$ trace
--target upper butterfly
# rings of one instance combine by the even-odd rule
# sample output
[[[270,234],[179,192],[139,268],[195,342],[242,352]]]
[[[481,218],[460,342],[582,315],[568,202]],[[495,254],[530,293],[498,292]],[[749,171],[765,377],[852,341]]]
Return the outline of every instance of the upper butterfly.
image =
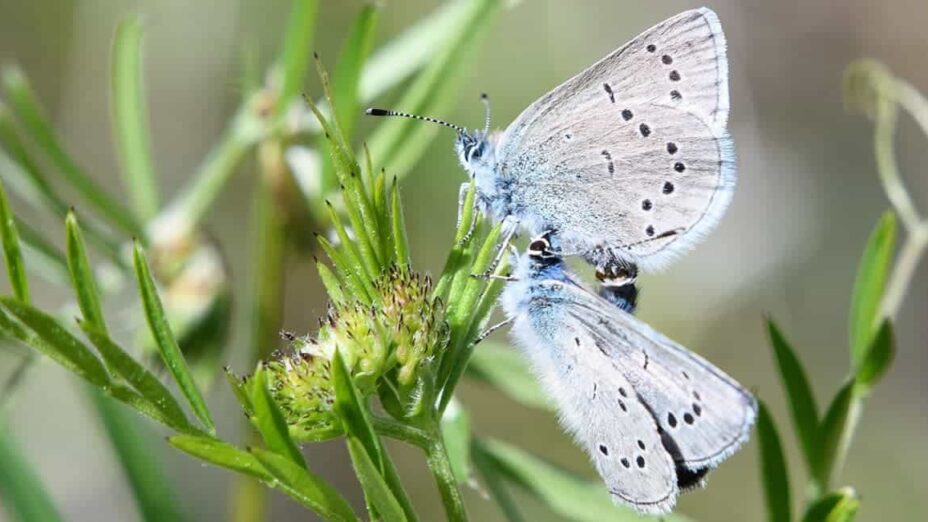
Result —
[[[553,230],[564,252],[582,255],[604,273],[627,269],[631,262],[646,270],[659,268],[685,252],[716,225],[730,201],[735,183],[734,149],[726,128],[729,110],[728,71],[725,39],[717,15],[707,7],[683,12],[656,25],[533,103],[503,132],[473,131],[437,120],[379,109],[368,109],[367,114],[408,116],[444,124],[457,130],[456,149],[462,164],[476,182],[478,204],[496,219],[518,224],[534,235]]]

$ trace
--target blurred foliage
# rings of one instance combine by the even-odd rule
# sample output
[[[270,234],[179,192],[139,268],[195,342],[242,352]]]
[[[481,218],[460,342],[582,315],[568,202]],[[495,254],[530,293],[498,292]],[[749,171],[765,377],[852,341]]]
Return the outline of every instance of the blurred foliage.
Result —
[[[383,439],[397,439],[422,450],[449,520],[467,519],[461,486],[488,493],[507,520],[524,520],[510,490],[520,489],[560,516],[578,520],[635,520],[638,515],[613,505],[599,483],[585,480],[527,451],[474,433],[466,410],[453,397],[463,374],[490,384],[529,408],[551,409],[519,357],[499,346],[473,351],[500,291],[499,282],[470,277],[490,269],[502,274],[507,265],[490,266],[500,242],[500,228],[478,216],[472,235],[473,187],[436,284],[414,269],[397,180],[422,157],[437,129],[402,119],[386,120],[361,140],[354,133],[361,105],[403,85],[399,103],[404,110],[435,115],[452,104],[462,77],[506,2],[499,0],[451,0],[380,48],[372,46],[383,6],[373,1],[360,7],[334,64],[331,83],[319,57],[310,58],[321,6],[317,0],[293,0],[281,47],[263,77],[255,60],[245,64],[242,99],[216,144],[174,199],[164,204],[151,148],[142,72],[144,25],[136,16],[125,19],[115,30],[110,69],[112,130],[125,186],[124,198],[99,185],[66,149],[23,71],[12,65],[0,71],[4,96],[0,106],[0,230],[11,295],[0,298],[0,334],[31,349],[15,379],[3,387],[6,401],[39,355],[48,357],[84,381],[146,521],[184,518],[144,430],[128,413],[138,412],[170,432],[170,446],[242,477],[231,499],[237,521],[266,518],[265,486],[280,490],[302,506],[329,520],[356,520],[360,517],[343,495],[316,472],[299,445],[343,437],[371,520],[419,520]],[[920,95],[878,63],[867,61],[849,67],[846,83],[848,105],[874,118],[878,171],[893,207],[879,222],[867,244],[855,282],[849,322],[851,360],[848,379],[821,416],[797,352],[771,318],[768,329],[812,487],[802,520],[851,521],[860,504],[852,487],[834,488],[866,399],[888,370],[894,354],[893,320],[928,240],[928,223],[917,212],[901,182],[892,151],[896,112],[902,106],[928,131],[928,105]],[[246,309],[254,373],[242,380],[227,370],[228,383],[251,427],[249,443],[242,448],[220,436],[205,396],[214,381],[232,320],[231,287],[222,249],[201,230],[201,221],[248,157],[256,163],[252,286]],[[270,353],[281,324],[284,265],[289,256],[317,248],[328,259],[314,261],[332,305],[316,336],[291,337],[288,351]],[[21,520],[56,520],[60,518],[38,475],[17,451],[6,425],[0,425],[0,490],[11,513]],[[758,425],[763,479],[770,520],[790,520],[793,510],[785,456],[775,421],[764,406]],[[124,332],[108,327],[106,304],[134,281],[140,296],[132,312],[147,326],[127,337],[160,358],[160,366],[125,347]],[[37,307],[30,302],[30,274],[72,289],[79,318]],[[6,189],[35,209],[64,221],[65,252],[47,234],[18,220],[7,198]],[[300,96],[313,61],[324,92],[320,99]],[[71,188],[81,206],[81,219],[60,191]],[[896,254],[897,219],[908,235]],[[332,231],[308,242],[304,231],[322,228]],[[165,370],[172,387],[163,384],[158,371]]]
[[[848,456],[865,400],[889,369],[895,353],[893,323],[917,265],[928,243],[928,220],[921,217],[911,201],[895,166],[892,136],[895,128],[897,105],[911,112],[928,138],[928,102],[902,80],[892,76],[886,67],[870,59],[849,65],[845,75],[845,99],[847,107],[864,112],[875,121],[875,153],[878,173],[893,209],[885,212],[870,235],[861,257],[853,287],[848,326],[850,350],[849,373],[843,386],[836,392],[824,414],[820,416],[802,363],[796,351],[772,319],[768,319],[768,329],[775,359],[792,415],[792,422],[810,478],[808,502],[803,510],[802,521],[849,521],[855,518],[860,502],[853,488],[832,489]],[[788,521],[793,519],[793,509],[784,453],[775,422],[763,406],[758,423],[760,459],[770,521]],[[896,253],[897,217],[906,226],[907,236],[901,251]]]

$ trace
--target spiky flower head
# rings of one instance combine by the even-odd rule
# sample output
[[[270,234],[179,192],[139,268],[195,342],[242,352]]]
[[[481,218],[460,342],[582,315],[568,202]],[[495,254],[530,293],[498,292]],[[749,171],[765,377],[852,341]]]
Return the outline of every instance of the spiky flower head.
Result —
[[[320,432],[338,427],[332,412],[334,401],[334,386],[331,372],[332,360],[337,349],[342,354],[360,392],[365,395],[375,394],[378,379],[391,379],[403,390],[412,390],[419,381],[420,368],[433,360],[433,356],[446,345],[449,333],[440,300],[432,298],[432,283],[429,277],[399,268],[392,268],[385,271],[374,283],[375,295],[371,304],[356,298],[330,304],[326,318],[321,321],[319,332],[315,338],[292,338],[289,351],[276,353],[264,364],[271,391],[296,435]]]

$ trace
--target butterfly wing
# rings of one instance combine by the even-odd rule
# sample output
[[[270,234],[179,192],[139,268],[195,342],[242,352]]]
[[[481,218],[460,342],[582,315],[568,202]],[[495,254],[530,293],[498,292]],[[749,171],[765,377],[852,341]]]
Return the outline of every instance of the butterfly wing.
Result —
[[[501,137],[497,150],[497,171],[512,187],[512,208],[524,209],[523,222],[530,227],[558,229],[564,248],[599,249],[603,252],[589,256],[600,265],[611,257],[633,261],[648,269],[658,267],[683,252],[714,227],[730,201],[735,178],[733,148],[725,130],[729,111],[728,74],[725,40],[716,14],[704,8],[682,13],[655,26],[578,75],[546,94],[523,112]]]
[[[514,323],[513,332],[540,381],[557,406],[561,423],[587,453],[616,503],[629,505],[639,511],[651,514],[668,513],[674,505],[678,491],[674,461],[664,447],[656,424],[645,405],[636,396],[633,386],[610,360],[603,358],[589,332],[558,307],[548,307],[548,299],[541,299],[529,313],[520,314]],[[541,284],[552,288],[555,294],[562,283]]]
[[[572,306],[567,309],[569,314],[587,329],[601,353],[618,366],[648,409],[663,433],[666,445],[678,464],[693,472],[703,472],[716,466],[736,451],[747,440],[756,417],[756,399],[734,380],[707,361],[659,333],[640,320],[608,304],[598,297],[579,287],[570,287]]]

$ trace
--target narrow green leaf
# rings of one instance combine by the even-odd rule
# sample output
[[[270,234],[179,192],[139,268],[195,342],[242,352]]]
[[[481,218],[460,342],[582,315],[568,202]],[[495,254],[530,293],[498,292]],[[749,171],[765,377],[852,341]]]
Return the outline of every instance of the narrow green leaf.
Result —
[[[472,274],[481,274],[488,270],[490,264],[498,249],[504,247],[499,244],[501,232],[501,224],[497,223],[487,235],[474,261],[466,271],[457,275],[464,283],[457,285],[453,284],[448,299],[448,307],[449,323],[454,343],[441,360],[438,380],[442,390],[440,404],[441,411],[446,407],[475,347],[474,342],[480,326],[488,315],[490,309],[484,306],[482,311],[478,304],[489,288],[494,287],[481,279],[472,277]],[[475,317],[474,310],[487,313],[480,317]]]
[[[254,409],[249,392],[244,381],[234,374],[229,366],[225,366],[224,370],[227,380],[234,394],[245,413],[249,416],[253,415]]]
[[[808,469],[813,470],[814,464],[819,457],[821,441],[818,428],[819,422],[817,408],[814,397],[803,367],[795,352],[772,319],[768,318],[767,325],[771,343],[781,380],[785,389],[796,435],[800,442]]]
[[[16,298],[23,302],[30,302],[30,295],[27,277],[20,248],[20,241],[14,216],[10,207],[3,184],[0,181],[0,238],[2,242],[6,267],[10,285]]]
[[[375,279],[379,272],[379,262],[374,255],[369,243],[362,240],[356,241],[349,234],[338,213],[330,202],[326,201],[329,217],[340,243],[341,251],[345,253],[345,257],[351,264],[351,272],[357,274],[366,287],[369,282]],[[371,285],[370,290],[374,290]]]
[[[344,303],[346,298],[341,284],[338,278],[327,265],[317,259],[313,259],[321,280],[329,298],[334,303]]]
[[[203,434],[204,432],[192,426],[188,423],[182,424],[175,424],[174,419],[165,415],[162,410],[139,393],[133,389],[118,382],[115,382],[103,390],[111,397],[129,406],[140,413],[161,424],[183,433],[198,434]]]
[[[277,113],[282,114],[293,100],[301,92],[307,69],[309,65],[309,54],[312,49],[318,9],[318,0],[293,0],[287,28],[284,34],[283,46],[279,58],[279,65],[282,70],[282,78]]]
[[[889,319],[885,319],[879,328],[858,368],[856,375],[856,381],[863,390],[867,390],[878,382],[890,367],[895,354],[895,342],[892,324]]]
[[[58,510],[41,480],[39,473],[28,463],[13,440],[8,425],[0,418],[0,479],[0,494],[7,515],[22,522],[56,522],[62,520],[61,515]]]
[[[338,521],[355,521],[357,517],[346,500],[331,486],[319,477],[285,457],[273,452],[252,448],[251,452],[261,464],[276,480],[270,485],[280,486],[283,491],[327,520]]]
[[[88,387],[87,390],[130,485],[143,519],[147,522],[164,521],[181,521],[187,518],[178,505],[176,494],[161,465],[162,460],[158,454],[164,450],[160,444],[156,447],[151,433],[140,424],[137,417],[95,388]]]
[[[571,520],[596,522],[605,520],[616,521],[640,521],[640,516],[629,508],[618,507],[614,505],[604,485],[598,481],[592,482],[584,480],[514,446],[495,440],[481,439],[479,443],[481,450],[507,479],[517,484],[542,501],[556,513]],[[667,515],[662,519],[666,522],[679,522],[687,519],[679,515]]]
[[[0,103],[0,143],[9,150],[10,156],[0,147],[0,169],[12,192],[17,194],[35,208],[44,211],[48,211],[64,219],[69,211],[68,205],[54,193],[52,188],[40,171],[38,167],[16,135],[12,127],[4,128],[12,123],[4,120],[9,117],[4,108]],[[114,239],[109,232],[102,229],[96,223],[84,224],[88,236],[102,253],[106,255],[114,265],[122,267],[124,263],[121,257],[119,242]],[[26,236],[25,223],[19,220],[18,225],[24,241],[29,240]]]
[[[151,156],[147,104],[143,90],[142,51],[142,25],[139,17],[131,17],[121,22],[117,28],[114,40],[111,59],[111,108],[114,134],[117,140],[121,164],[132,206],[140,218],[147,220],[157,215],[160,206],[158,186]]]
[[[380,9],[378,4],[371,2],[363,6],[349,31],[336,64],[332,82],[334,117],[338,122],[346,141],[350,142],[354,124],[360,114],[358,92],[360,74],[372,46]],[[322,194],[328,194],[334,186],[333,166],[330,158],[326,157],[323,159],[322,182]]]
[[[441,420],[440,426],[445,446],[454,476],[458,483],[466,483],[472,478],[471,463],[471,427],[469,413],[456,401],[451,401]]]
[[[78,324],[91,342],[95,345],[109,368],[121,377],[143,397],[163,414],[166,418],[170,419],[170,424],[185,432],[190,432],[195,429],[189,422],[181,406],[170,392],[160,381],[157,377],[134,359],[121,347],[109,338],[108,335],[96,329],[96,325],[82,321]]]
[[[378,470],[383,471],[383,463],[382,450],[379,439],[369,419],[366,406],[359,392],[355,386],[340,350],[336,350],[332,366],[332,372],[334,380],[335,396],[334,412],[341,421],[345,432],[359,440],[376,465]]]
[[[855,405],[858,400],[854,394],[855,382],[851,380],[841,388],[832,401],[822,421],[821,429],[822,450],[820,456],[816,477],[822,487],[827,487],[834,472],[834,468],[839,457],[849,443],[846,431],[849,424],[855,414],[851,411],[859,408],[859,404]]]
[[[403,510],[361,442],[355,437],[349,435],[346,440],[351,458],[366,498],[370,504],[374,506],[379,516],[386,522],[401,522],[407,520]]]
[[[803,522],[852,522],[856,517],[857,512],[859,508],[859,499],[853,488],[847,487],[828,494],[818,500],[811,505],[806,512],[803,518]]]
[[[767,508],[767,518],[772,522],[787,522],[792,519],[791,508],[791,496],[786,461],[779,436],[773,419],[765,403],[759,401],[759,411],[757,425],[762,480]]]
[[[849,322],[852,364],[855,368],[860,365],[872,340],[877,325],[879,309],[886,281],[893,256],[897,227],[895,214],[891,211],[887,211],[883,215],[870,236],[859,264],[852,297]]]
[[[367,61],[361,75],[359,96],[361,100],[370,101],[382,95],[401,83],[419,69],[429,64],[438,52],[441,52],[449,34],[470,11],[472,0],[451,0],[439,3],[434,11],[406,29],[399,35],[377,49]]]
[[[268,449],[288,459],[297,465],[303,468],[307,467],[303,456],[299,449],[290,437],[288,427],[282,413],[274,400],[268,385],[265,368],[258,368],[252,378],[251,401],[254,408],[254,423],[261,435]]]
[[[15,67],[6,67],[0,73],[10,107],[29,133],[32,138],[47,155],[63,175],[65,180],[93,205],[94,209],[128,234],[138,235],[142,233],[142,228],[127,209],[98,185],[84,172],[64,149],[57,135],[48,121],[36,96],[21,70]]]
[[[72,283],[75,290],[79,306],[85,321],[102,334],[107,334],[108,330],[105,321],[94,276],[88,260],[80,226],[74,212],[70,211],[66,217],[67,251],[67,261]]]
[[[176,435],[168,438],[169,443],[180,450],[197,458],[221,467],[235,471],[269,482],[273,477],[262,465],[254,455],[218,439],[203,436],[191,435]]]
[[[0,329],[54,360],[69,370],[98,387],[107,387],[110,383],[110,379],[104,366],[88,348],[63,327],[52,317],[29,305],[10,297],[0,297],[0,302],[5,310],[14,315],[26,328],[16,323],[8,316],[0,310]]]
[[[395,257],[396,261],[401,268],[408,269],[410,261],[408,242],[406,234],[406,228],[402,204],[400,200],[397,179],[394,177],[390,194],[391,202],[390,212],[391,222],[391,230],[394,243]]]
[[[373,296],[373,288],[368,289],[370,283],[361,265],[356,263],[345,255],[349,249],[337,249],[324,237],[317,234],[316,238],[320,246],[329,258],[341,279],[346,283],[352,295],[369,303]]]
[[[460,272],[463,262],[465,247],[462,243],[472,223],[475,210],[476,186],[472,178],[463,202],[462,214],[457,225],[454,242],[447,258],[437,285],[435,289],[434,295],[448,302],[455,276]],[[472,236],[471,243],[475,240]]]
[[[137,240],[134,244],[133,259],[140,293],[144,306],[145,313],[149,328],[156,343],[163,362],[170,372],[196,415],[211,433],[215,433],[215,427],[205,402],[194,382],[189,369],[164,313],[163,307],[142,248]]]
[[[474,350],[467,368],[467,375],[491,384],[514,400],[526,406],[551,411],[555,410],[553,405],[541,388],[522,356],[515,349],[495,343],[484,341]]]
[[[499,0],[475,0],[468,3],[467,9],[446,32],[446,38],[439,46],[439,50],[429,63],[415,79],[397,104],[398,108],[406,112],[437,116],[451,104],[466,65],[475,55],[479,45],[488,31],[490,24],[501,11],[503,2]],[[377,129],[368,142],[374,159],[396,175],[403,175],[418,159],[439,130],[437,125],[427,125],[403,118],[390,118]]]

